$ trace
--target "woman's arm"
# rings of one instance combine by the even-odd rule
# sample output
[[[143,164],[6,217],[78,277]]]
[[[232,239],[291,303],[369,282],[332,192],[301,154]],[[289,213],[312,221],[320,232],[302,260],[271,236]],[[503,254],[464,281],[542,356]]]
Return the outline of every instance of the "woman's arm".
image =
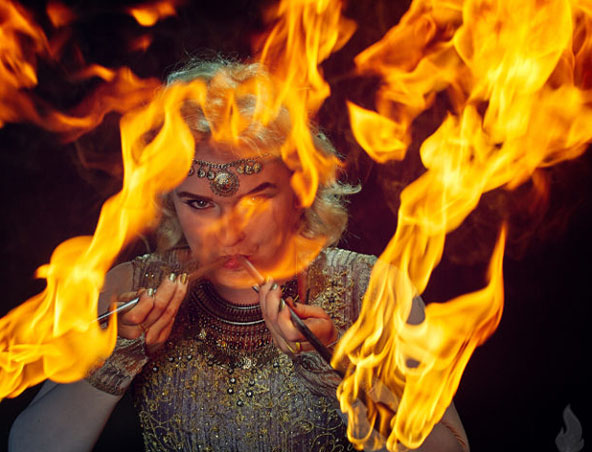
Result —
[[[85,380],[69,384],[46,383],[32,402],[18,417],[12,427],[9,439],[10,451],[84,451],[92,449],[113,410],[135,375],[139,372],[146,361],[146,354],[158,349],[169,336],[176,315],[187,290],[187,274],[176,276],[173,272],[161,282],[156,291],[150,290],[139,290],[140,300],[132,309],[118,316],[118,340],[114,352],[104,365]],[[107,311],[112,299],[122,294],[133,297],[137,293],[128,293],[132,287],[133,269],[131,262],[117,266],[108,273],[99,300],[99,312]]]
[[[468,439],[460,418],[454,404],[451,404],[445,412],[440,422],[435,425],[432,431],[428,436],[420,448],[416,449],[419,452],[469,452],[469,446]]]
[[[54,451],[58,452],[77,451],[90,451],[96,442],[114,408],[121,397],[106,393],[93,387],[85,379],[71,384],[58,384],[51,381],[46,382],[32,402],[16,419],[11,429],[9,439],[9,452],[26,451]]]
[[[469,445],[467,436],[457,411],[453,403],[444,412],[443,418],[434,427],[420,448],[416,449],[419,452],[469,452]],[[411,324],[421,324],[425,319],[425,305],[420,297],[414,297],[412,307],[407,323]]]
[[[141,290],[139,303],[128,311],[118,316],[118,340],[114,352],[104,365],[85,380],[69,384],[46,383],[32,402],[18,417],[12,427],[9,439],[10,451],[84,451],[92,449],[113,410],[135,375],[139,372],[146,361],[146,351],[150,353],[160,348],[170,334],[176,315],[187,291],[187,274],[177,276],[173,273],[164,278],[156,290]],[[113,297],[122,294],[133,297],[137,293],[128,293],[132,287],[133,268],[131,262],[114,268],[107,275],[104,288],[99,298],[99,312],[107,311]]]
[[[122,396],[109,394],[95,388],[85,380],[67,384],[60,384],[47,380],[29,406],[17,417],[11,429],[9,439],[9,451],[84,451],[92,449],[113,410]],[[112,295],[131,290],[132,272],[131,264],[122,264],[111,270],[106,276],[104,288],[99,297],[99,311],[103,312],[108,309]]]

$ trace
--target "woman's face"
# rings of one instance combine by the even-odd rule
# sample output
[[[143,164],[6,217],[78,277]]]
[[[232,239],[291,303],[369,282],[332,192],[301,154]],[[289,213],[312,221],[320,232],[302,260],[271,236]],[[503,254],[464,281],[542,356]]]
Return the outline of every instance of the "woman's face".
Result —
[[[263,166],[259,173],[249,175],[237,173],[235,168],[228,169],[238,177],[238,190],[230,196],[221,196],[213,192],[208,177],[201,178],[195,173],[187,177],[173,192],[172,197],[179,221],[194,258],[203,266],[220,259],[221,266],[216,267],[208,277],[214,285],[229,287],[244,287],[254,283],[241,264],[237,256],[242,255],[264,274],[270,272],[279,261],[291,236],[295,233],[301,213],[296,197],[290,186],[290,172],[279,158],[266,160],[259,160]],[[199,145],[194,158],[205,162],[221,164],[237,161],[240,157],[208,145]],[[200,165],[194,165],[196,173]]]

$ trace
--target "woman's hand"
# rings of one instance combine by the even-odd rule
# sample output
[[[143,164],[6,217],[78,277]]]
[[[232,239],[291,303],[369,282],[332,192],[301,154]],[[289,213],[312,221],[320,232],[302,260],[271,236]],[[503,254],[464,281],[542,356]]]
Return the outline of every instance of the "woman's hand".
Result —
[[[160,348],[170,335],[177,312],[187,292],[188,280],[186,273],[178,276],[173,273],[166,277],[155,291],[142,289],[136,293],[125,293],[118,298],[122,302],[140,296],[139,302],[131,309],[123,314],[119,315],[118,336],[129,339],[135,339],[145,334],[146,351],[150,355]]]
[[[312,351],[313,347],[300,332],[291,319],[289,310],[281,299],[281,291],[278,285],[271,280],[262,286],[259,291],[260,301],[263,317],[276,345],[285,353],[296,354],[302,351]],[[334,342],[338,335],[335,325],[327,313],[321,307],[294,302],[290,297],[284,301],[290,306],[312,332],[323,344],[328,345]]]

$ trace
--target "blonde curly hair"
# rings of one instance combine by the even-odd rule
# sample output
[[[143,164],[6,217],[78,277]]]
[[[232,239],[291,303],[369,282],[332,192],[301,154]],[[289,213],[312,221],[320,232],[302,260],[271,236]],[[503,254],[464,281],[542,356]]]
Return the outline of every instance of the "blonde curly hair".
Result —
[[[196,143],[210,139],[214,130],[223,125],[218,122],[228,120],[224,110],[227,106],[230,89],[233,93],[233,98],[242,115],[252,119],[256,107],[256,97],[251,93],[244,94],[244,88],[257,77],[266,77],[267,73],[260,64],[247,64],[219,58],[215,60],[195,59],[170,74],[167,80],[168,86],[178,83],[187,83],[200,80],[206,83],[208,108],[207,117],[202,108],[193,102],[186,102],[181,109],[182,115],[194,134]],[[300,222],[299,233],[308,238],[324,238],[327,247],[336,244],[346,228],[348,217],[345,205],[345,196],[359,191],[360,187],[340,183],[335,179],[340,166],[336,164],[328,178],[329,182],[319,185],[315,198],[311,206],[304,209]],[[237,148],[262,153],[277,153],[289,134],[291,125],[289,115],[283,108],[273,120],[264,125],[253,120],[243,129],[234,144]],[[162,252],[187,245],[169,193],[162,197],[161,207],[162,217],[156,232],[157,251]],[[324,156],[336,156],[337,152],[324,134],[310,122],[309,128],[315,149]]]

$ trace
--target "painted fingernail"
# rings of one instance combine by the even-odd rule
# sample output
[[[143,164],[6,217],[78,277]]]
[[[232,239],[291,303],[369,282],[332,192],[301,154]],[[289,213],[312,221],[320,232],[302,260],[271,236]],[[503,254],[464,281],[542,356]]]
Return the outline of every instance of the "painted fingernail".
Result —
[[[178,278],[179,280],[183,285],[186,284],[187,280],[187,273],[182,273]]]
[[[173,282],[174,282],[176,278],[176,275],[173,271],[169,276],[169,280]]]
[[[153,288],[148,288],[146,292],[149,297],[152,297],[154,295],[155,291]]]
[[[273,291],[277,289],[279,287],[277,283],[274,282],[271,287],[270,290]]]
[[[256,293],[259,293],[260,289],[259,285],[255,284],[257,285],[253,285],[252,288]]]
[[[281,312],[283,310],[286,305],[286,303],[283,298],[281,298],[279,303],[279,307],[278,312]]]

